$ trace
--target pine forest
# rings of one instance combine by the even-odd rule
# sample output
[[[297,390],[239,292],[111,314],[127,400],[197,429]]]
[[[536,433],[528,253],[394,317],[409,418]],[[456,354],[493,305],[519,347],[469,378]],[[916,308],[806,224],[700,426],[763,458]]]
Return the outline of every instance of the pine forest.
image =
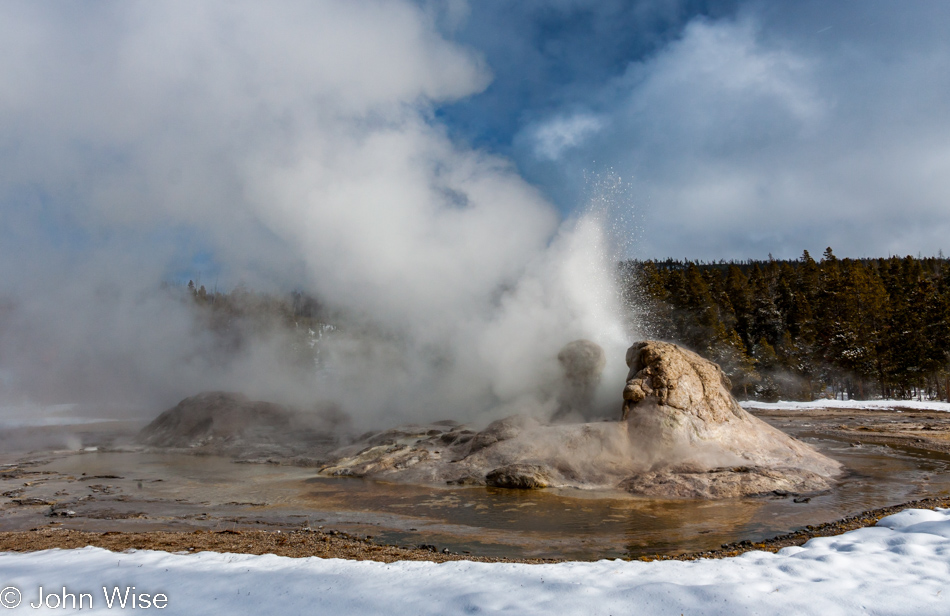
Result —
[[[719,363],[732,381],[733,391],[739,398],[809,400],[821,397],[856,398],[947,399],[950,388],[950,261],[942,256],[933,258],[896,257],[873,259],[838,259],[829,247],[818,262],[805,251],[800,259],[709,263],[685,261],[629,261],[621,264],[626,304],[638,307],[635,315],[647,336],[678,342]]]

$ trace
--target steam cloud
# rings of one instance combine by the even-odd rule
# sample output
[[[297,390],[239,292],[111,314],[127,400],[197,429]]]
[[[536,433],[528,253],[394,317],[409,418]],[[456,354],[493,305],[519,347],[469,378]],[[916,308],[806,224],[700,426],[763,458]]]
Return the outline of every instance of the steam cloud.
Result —
[[[552,207],[502,159],[453,142],[432,114],[436,105],[478,92],[490,82],[490,72],[477,55],[438,36],[431,15],[410,2],[313,0],[305,2],[120,2],[74,5],[10,2],[0,10],[0,298],[0,398],[12,402],[107,402],[158,410],[203,389],[236,389],[257,397],[297,403],[336,400],[360,422],[495,416],[515,410],[554,411],[559,348],[578,337],[594,340],[607,350],[604,402],[615,412],[629,336],[619,318],[609,241],[597,214],[561,223]],[[209,342],[187,307],[155,292],[160,280],[202,248],[210,251],[231,279],[265,291],[301,286],[340,308],[348,325],[322,342],[326,369],[303,380],[285,371],[276,356],[277,340],[264,340],[223,361],[209,353]]]

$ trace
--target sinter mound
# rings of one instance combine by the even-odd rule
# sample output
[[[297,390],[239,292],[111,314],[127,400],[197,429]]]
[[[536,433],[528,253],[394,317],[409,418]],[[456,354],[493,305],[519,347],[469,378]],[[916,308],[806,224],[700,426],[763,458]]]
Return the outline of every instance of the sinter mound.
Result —
[[[269,402],[251,400],[242,394],[227,392],[205,392],[183,400],[176,406],[162,413],[139,433],[138,440],[142,444],[155,447],[185,449],[203,453],[229,455],[240,457],[272,457],[281,458],[303,455],[324,457],[327,452],[337,446],[335,434],[340,424],[346,422],[345,417],[332,406],[306,412]]]
[[[558,408],[555,414],[556,419],[576,414],[587,416],[593,405],[596,390],[601,381],[601,375],[606,364],[606,357],[602,347],[591,341],[582,339],[567,343],[556,356],[563,372],[557,399]]]
[[[494,422],[478,433],[452,422],[403,427],[376,434],[334,452],[335,460],[320,471],[322,475],[369,477],[416,483],[496,486],[508,488],[559,487],[621,489],[634,494],[665,498],[723,498],[779,492],[800,493],[827,490],[841,465],[745,412],[731,395],[729,381],[717,365],[670,343],[647,341],[631,347],[627,352],[628,380],[624,392],[622,421],[557,425],[544,425],[529,417],[512,417]]]

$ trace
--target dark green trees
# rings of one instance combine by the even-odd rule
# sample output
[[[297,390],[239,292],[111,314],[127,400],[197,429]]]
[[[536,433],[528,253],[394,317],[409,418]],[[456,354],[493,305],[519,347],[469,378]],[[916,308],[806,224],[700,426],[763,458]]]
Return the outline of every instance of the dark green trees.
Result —
[[[647,316],[641,319],[650,335],[679,342],[720,363],[733,380],[735,393],[767,399],[806,399],[827,395],[863,398],[878,395],[890,397],[925,397],[947,399],[950,388],[950,261],[940,258],[838,259],[829,247],[817,263],[806,250],[799,260],[709,264],[675,261],[626,263],[628,295],[639,297],[638,309]]]

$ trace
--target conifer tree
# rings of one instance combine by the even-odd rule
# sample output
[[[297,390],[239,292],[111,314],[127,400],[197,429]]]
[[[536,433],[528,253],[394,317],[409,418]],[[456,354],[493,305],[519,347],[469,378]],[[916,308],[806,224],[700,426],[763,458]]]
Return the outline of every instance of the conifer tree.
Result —
[[[665,325],[665,338],[683,344],[721,364],[732,380],[736,393],[764,397],[785,396],[809,399],[829,389],[853,398],[873,395],[950,397],[950,263],[947,259],[900,257],[871,260],[839,259],[829,246],[818,263],[805,250],[796,261],[694,263],[669,260],[643,263],[639,279],[644,299]]]

